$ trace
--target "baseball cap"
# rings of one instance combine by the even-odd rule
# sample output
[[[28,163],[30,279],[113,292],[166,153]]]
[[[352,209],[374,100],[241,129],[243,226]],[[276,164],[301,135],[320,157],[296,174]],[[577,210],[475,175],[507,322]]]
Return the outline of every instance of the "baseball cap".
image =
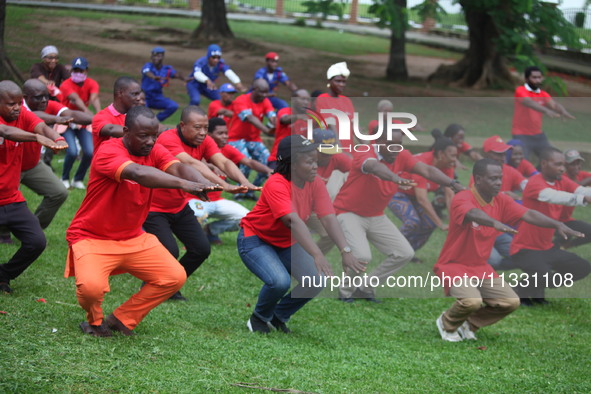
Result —
[[[483,148],[484,152],[488,152],[503,153],[512,148],[512,146],[507,144],[497,135],[495,135],[486,139],[483,144]]]
[[[290,160],[293,153],[302,153],[314,151],[319,146],[301,135],[291,135],[282,139],[279,144],[277,152],[277,159],[280,161]]]
[[[159,46],[155,47],[154,47],[151,52],[152,54],[156,54],[165,53],[165,49]]]
[[[86,58],[82,57],[78,57],[73,60],[71,65],[72,67],[72,69],[79,69],[84,70],[88,69],[88,62]]]
[[[585,161],[585,159],[581,156],[580,152],[574,149],[570,149],[565,152],[565,159],[568,164],[572,163],[577,160],[580,160]]]
[[[275,52],[270,52],[265,55],[265,59],[278,60],[279,60],[279,55]]]
[[[332,155],[335,154],[340,153],[340,150],[337,141],[336,135],[334,131],[330,129],[324,129],[318,128],[313,130],[313,142],[319,145],[317,150],[321,153]]]
[[[219,88],[219,92],[224,93],[235,93],[236,91],[235,87],[230,83],[225,83]]]

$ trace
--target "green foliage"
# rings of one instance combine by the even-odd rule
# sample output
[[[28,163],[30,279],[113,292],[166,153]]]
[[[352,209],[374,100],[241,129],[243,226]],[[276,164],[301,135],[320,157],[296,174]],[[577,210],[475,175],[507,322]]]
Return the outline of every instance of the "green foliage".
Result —
[[[369,7],[368,12],[380,20],[376,23],[379,27],[386,28],[390,28],[394,37],[399,38],[403,36],[408,27],[408,9],[400,5],[394,0],[374,0],[373,4]]]
[[[412,7],[411,10],[417,11],[417,12],[422,21],[423,20],[430,18],[436,19],[437,21],[441,21],[441,15],[448,15],[444,8],[439,5],[438,0],[424,0],[423,2]]]
[[[340,21],[343,19],[344,9],[344,4],[340,2],[336,2],[333,0],[309,0],[302,3],[302,5],[306,8],[306,12],[314,15],[317,14],[321,14],[321,20],[327,20],[328,15],[337,15]]]
[[[301,27],[305,27],[307,26],[306,22],[306,18],[302,17],[297,17],[299,18],[296,18],[293,24],[293,25]]]

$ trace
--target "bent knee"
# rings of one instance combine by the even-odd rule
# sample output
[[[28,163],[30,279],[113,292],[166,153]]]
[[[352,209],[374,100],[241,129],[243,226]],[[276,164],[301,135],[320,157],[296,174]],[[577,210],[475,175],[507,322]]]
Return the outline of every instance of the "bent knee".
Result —
[[[495,304],[491,305],[492,306],[500,310],[502,310],[509,313],[516,310],[520,305],[520,299],[518,298],[505,298],[507,299],[502,299],[496,300]]]
[[[482,306],[482,302],[483,302],[482,298],[461,298],[463,299],[458,299],[457,301],[463,309],[471,313],[474,312],[478,311]]]

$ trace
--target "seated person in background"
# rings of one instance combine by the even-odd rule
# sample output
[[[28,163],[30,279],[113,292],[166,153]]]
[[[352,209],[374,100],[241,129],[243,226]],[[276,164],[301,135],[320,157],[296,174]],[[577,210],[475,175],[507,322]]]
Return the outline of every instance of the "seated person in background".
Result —
[[[238,231],[240,220],[250,211],[235,201],[222,198],[222,191],[214,192],[208,194],[209,201],[202,201],[195,199],[189,200],[189,205],[199,220],[204,219],[207,223],[204,227],[205,232],[211,244],[221,244],[220,234],[227,231]],[[263,172],[269,176],[274,172],[266,166],[245,156],[232,146],[227,144],[228,136],[228,129],[225,121],[221,118],[214,117],[209,119],[208,126],[208,134],[217,145],[223,155],[236,165],[243,164],[258,172]],[[218,174],[222,179],[226,179],[226,175],[220,170]],[[209,218],[218,218],[219,220],[210,223]]]
[[[591,173],[582,170],[582,164],[585,160],[577,150],[572,149],[565,151],[566,171],[566,175],[572,180],[578,183],[583,186],[591,186]]]
[[[512,149],[507,150],[505,162],[510,166],[514,168],[522,174],[526,179],[538,173],[537,169],[524,157],[523,144],[520,140],[513,139],[507,142],[508,145],[512,146]]]
[[[563,239],[558,245],[553,242],[554,231],[550,229],[543,229],[533,228],[529,223],[522,223],[518,229],[518,234],[514,237],[510,251],[512,260],[515,266],[523,270],[531,278],[535,273],[539,279],[545,275],[552,278],[556,275],[560,275],[562,285],[569,274],[571,281],[583,279],[591,272],[591,266],[588,261],[572,253],[562,249],[561,246],[576,246],[591,242],[591,225],[584,222],[571,220],[564,224],[585,238],[580,238],[573,240]],[[565,220],[564,213],[565,206],[583,206],[591,203],[591,188],[581,186],[567,177],[563,176],[565,169],[565,158],[563,153],[555,148],[547,148],[540,153],[540,173],[530,178],[523,195],[523,205],[528,208],[534,209],[556,220]],[[530,305],[534,302],[544,304],[548,302],[544,299],[545,289],[545,280],[538,281],[531,280],[521,282],[517,291],[521,298],[524,305]],[[551,285],[558,281],[548,280]]]
[[[57,48],[52,45],[44,47],[41,51],[41,56],[42,62],[33,65],[30,72],[30,78],[38,79],[47,86],[51,99],[58,101],[57,96],[61,93],[59,88],[63,81],[64,81],[70,77],[70,73],[66,67],[59,63],[59,53]]]
[[[427,179],[420,175],[403,173],[402,177],[412,180],[416,185],[409,188],[402,188],[393,196],[388,205],[391,211],[402,221],[401,232],[409,242],[415,252],[426,243],[436,227],[444,231],[448,231],[448,225],[442,222],[428,198],[428,192],[433,192],[439,189],[440,185]],[[414,156],[418,161],[437,168],[451,179],[453,180],[458,151],[457,146],[449,138],[445,137],[439,132],[432,150]],[[446,206],[450,206],[454,193],[449,187],[444,187]]]

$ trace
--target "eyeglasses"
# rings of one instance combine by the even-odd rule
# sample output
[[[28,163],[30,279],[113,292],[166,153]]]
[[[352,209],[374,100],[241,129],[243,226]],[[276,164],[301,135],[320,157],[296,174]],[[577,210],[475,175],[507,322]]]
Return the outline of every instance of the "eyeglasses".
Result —
[[[45,59],[52,60],[59,60],[59,56],[46,56]]]

